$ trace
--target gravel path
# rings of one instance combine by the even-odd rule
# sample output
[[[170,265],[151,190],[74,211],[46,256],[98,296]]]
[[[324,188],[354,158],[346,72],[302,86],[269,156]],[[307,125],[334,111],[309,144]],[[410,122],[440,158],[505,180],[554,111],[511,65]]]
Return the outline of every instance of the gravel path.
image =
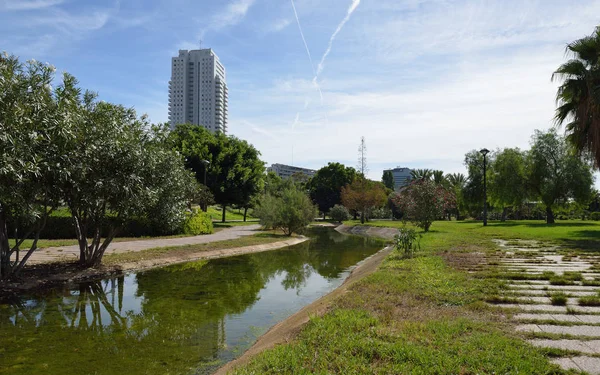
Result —
[[[169,238],[159,239],[151,239],[122,242],[112,242],[107,249],[106,254],[111,254],[145,250],[153,248],[164,247],[172,247],[194,245],[236,239],[241,237],[255,234],[260,227],[257,223],[252,225],[231,227],[209,235],[204,235],[188,237]],[[28,262],[30,264],[52,262],[79,259],[79,248],[76,244],[71,246],[51,247],[38,250],[31,256]]]

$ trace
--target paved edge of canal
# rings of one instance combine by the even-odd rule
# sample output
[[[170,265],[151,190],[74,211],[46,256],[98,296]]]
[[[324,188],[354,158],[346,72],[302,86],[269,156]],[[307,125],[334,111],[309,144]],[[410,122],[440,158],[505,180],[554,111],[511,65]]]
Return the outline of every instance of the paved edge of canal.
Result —
[[[217,370],[213,375],[224,375],[236,367],[247,363],[256,355],[279,344],[291,341],[300,331],[303,326],[314,316],[321,316],[327,312],[333,300],[345,292],[354,283],[376,271],[380,264],[392,250],[392,246],[388,246],[371,256],[358,263],[341,285],[337,288],[310,304],[306,306],[286,319],[278,323],[272,327],[254,343],[252,347],[246,351],[243,355],[229,362]]]

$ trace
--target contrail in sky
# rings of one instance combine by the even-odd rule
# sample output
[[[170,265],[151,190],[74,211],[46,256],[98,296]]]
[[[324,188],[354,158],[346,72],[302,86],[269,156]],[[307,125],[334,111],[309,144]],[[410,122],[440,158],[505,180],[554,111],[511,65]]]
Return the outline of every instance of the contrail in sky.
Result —
[[[298,15],[296,9],[295,5],[293,0],[290,0],[292,5],[295,16],[300,33],[301,36],[308,56],[310,61],[312,72],[314,77],[313,82],[319,92],[321,100],[321,104],[323,104],[323,97],[321,89],[318,83],[316,78],[317,74],[315,72],[314,64],[311,56],[310,51],[303,33]]]
[[[341,30],[345,24],[350,18],[352,14],[356,9],[360,3],[361,0],[352,0],[352,3],[348,9],[347,13],[344,19],[340,23],[335,31],[330,38],[327,49],[322,58],[317,68],[316,77],[323,71],[325,61],[332,48],[332,45],[337,35]]]

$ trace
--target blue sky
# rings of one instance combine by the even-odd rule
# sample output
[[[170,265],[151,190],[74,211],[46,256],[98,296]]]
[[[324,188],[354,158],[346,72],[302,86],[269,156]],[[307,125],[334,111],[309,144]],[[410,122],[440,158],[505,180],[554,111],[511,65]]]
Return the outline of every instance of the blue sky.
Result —
[[[0,0],[0,49],[18,55],[24,60],[32,58],[52,63],[61,71],[68,71],[80,80],[82,87],[97,91],[101,99],[135,107],[139,113],[147,113],[153,122],[166,122],[170,60],[181,49],[212,47],[226,68],[230,96],[229,133],[255,144],[267,163],[281,163],[318,168],[333,160],[355,167],[357,163],[357,151],[361,136],[366,137],[370,178],[381,179],[382,169],[397,166],[439,169],[449,172],[466,172],[462,163],[465,152],[478,148],[527,147],[533,130],[551,127],[557,83],[550,82],[551,74],[565,58],[565,44],[590,33],[600,22],[600,1],[507,0],[471,1],[431,0],[121,0]]]

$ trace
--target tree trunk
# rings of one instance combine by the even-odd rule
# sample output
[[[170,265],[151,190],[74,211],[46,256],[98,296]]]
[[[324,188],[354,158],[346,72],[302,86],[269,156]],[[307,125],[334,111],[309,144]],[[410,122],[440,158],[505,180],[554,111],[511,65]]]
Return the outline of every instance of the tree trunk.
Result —
[[[327,220],[326,219],[326,214],[327,213],[323,212],[323,221]]]
[[[508,208],[504,206],[501,218],[501,222],[505,222],[506,221],[507,213]]]
[[[9,245],[6,218],[4,211],[0,209],[0,280],[7,279],[10,275],[10,249]]]
[[[365,220],[365,215],[363,210],[361,213],[360,220],[361,220],[361,224],[364,224]]]
[[[547,206],[546,209],[546,220],[547,224],[554,224],[555,222],[554,215],[551,206]]]
[[[248,208],[246,207],[244,207],[244,211],[243,220],[245,223],[247,218],[247,214]]]
[[[222,205],[222,223],[225,223],[226,219],[226,205]]]

